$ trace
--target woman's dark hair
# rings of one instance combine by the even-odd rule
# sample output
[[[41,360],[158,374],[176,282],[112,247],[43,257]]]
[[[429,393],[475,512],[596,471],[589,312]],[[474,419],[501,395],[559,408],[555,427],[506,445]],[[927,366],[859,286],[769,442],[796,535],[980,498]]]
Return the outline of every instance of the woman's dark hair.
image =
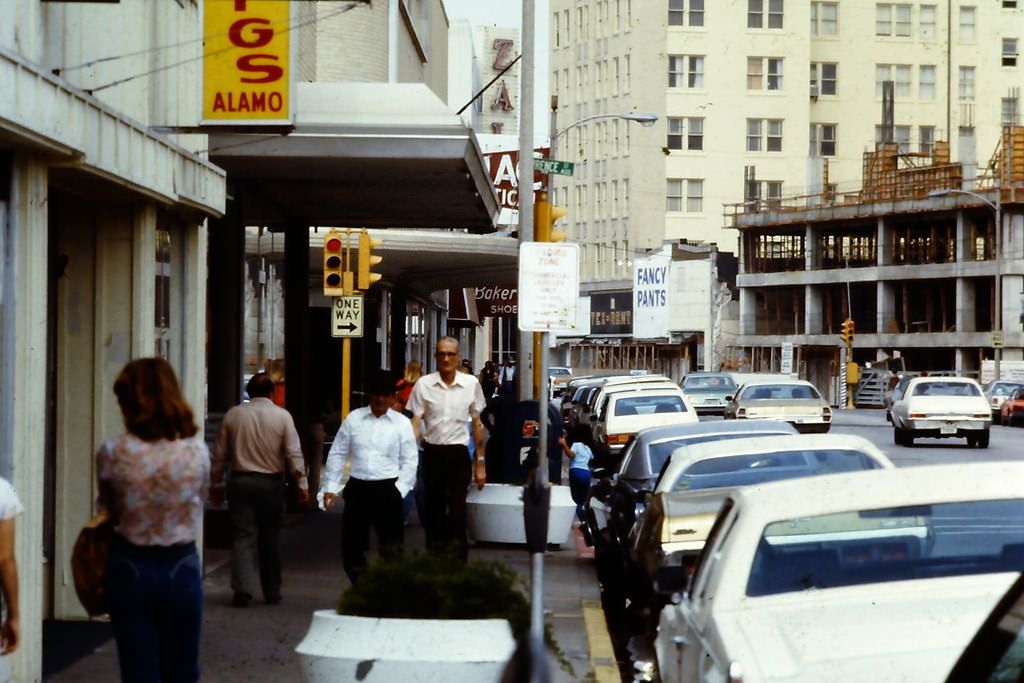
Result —
[[[568,434],[568,441],[571,443],[582,443],[589,447],[593,447],[593,437],[591,427],[586,424],[578,424],[571,428]]]
[[[275,383],[268,373],[260,372],[253,375],[248,382],[246,386],[246,391],[250,398],[265,397],[271,397],[274,393],[275,387]]]
[[[146,441],[167,440],[192,437],[198,432],[192,410],[182,394],[177,378],[170,364],[161,358],[144,358],[133,360],[126,364],[115,381],[113,387],[128,431]]]

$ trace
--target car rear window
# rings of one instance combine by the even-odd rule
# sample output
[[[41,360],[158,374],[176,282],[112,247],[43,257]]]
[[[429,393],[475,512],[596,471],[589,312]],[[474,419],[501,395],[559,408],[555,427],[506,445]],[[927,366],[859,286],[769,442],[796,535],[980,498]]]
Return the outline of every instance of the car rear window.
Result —
[[[627,397],[619,398],[615,403],[613,414],[617,416],[654,414],[655,413],[681,413],[688,412],[685,404],[679,396],[655,395],[657,396]]]
[[[816,391],[812,387],[804,385],[759,385],[748,388],[744,393],[742,397],[744,400],[749,399],[814,399],[819,397]]]
[[[717,391],[734,389],[737,386],[733,380],[727,377],[701,377],[690,377],[684,378],[683,386],[687,391],[698,390],[713,390]]]
[[[844,512],[774,522],[765,527],[753,562],[746,595],[754,596],[882,582],[1001,572],[1020,572],[1024,566],[1024,499],[979,501]]]
[[[918,384],[914,387],[912,396],[981,396],[979,389],[972,384],[960,382],[927,382]]]
[[[860,451],[831,449],[811,450],[801,450],[771,452],[710,458],[696,462],[681,473],[671,487],[671,491],[687,491],[712,488],[735,487],[806,476],[873,469],[881,467],[876,461]]]

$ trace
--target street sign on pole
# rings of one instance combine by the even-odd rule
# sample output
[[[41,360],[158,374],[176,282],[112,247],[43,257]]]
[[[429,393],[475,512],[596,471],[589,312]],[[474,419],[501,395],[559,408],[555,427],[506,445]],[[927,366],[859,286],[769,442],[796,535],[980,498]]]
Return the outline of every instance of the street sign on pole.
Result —
[[[551,159],[535,158],[534,163],[535,169],[539,172],[549,174],[553,174],[569,176],[573,176],[574,167],[574,163],[570,162]]]
[[[358,295],[333,297],[331,318],[332,324],[332,337],[361,337],[363,333],[363,297]]]
[[[537,332],[554,331],[570,331],[576,328],[579,293],[579,244],[573,243],[520,242],[518,287],[519,294],[518,325],[520,330]]]

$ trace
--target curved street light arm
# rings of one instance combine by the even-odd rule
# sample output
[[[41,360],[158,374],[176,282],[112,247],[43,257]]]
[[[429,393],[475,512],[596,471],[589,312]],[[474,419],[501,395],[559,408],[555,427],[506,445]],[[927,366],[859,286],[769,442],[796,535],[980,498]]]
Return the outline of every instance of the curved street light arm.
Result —
[[[559,131],[550,134],[550,142],[552,142],[566,132],[571,129],[580,125],[596,119],[607,118],[617,118],[626,120],[639,122],[646,127],[652,126],[658,119],[657,115],[648,113],[627,113],[623,114],[613,113],[605,113],[588,116],[576,121]]]

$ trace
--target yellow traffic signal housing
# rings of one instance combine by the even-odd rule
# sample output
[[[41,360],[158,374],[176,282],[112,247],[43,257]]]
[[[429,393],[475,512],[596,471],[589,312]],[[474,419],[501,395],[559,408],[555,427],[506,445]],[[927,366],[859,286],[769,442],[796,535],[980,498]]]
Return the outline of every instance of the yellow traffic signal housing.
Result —
[[[345,245],[342,233],[332,229],[325,234],[323,245],[323,296],[344,296],[344,270],[343,253]]]
[[[373,255],[372,250],[382,244],[382,240],[371,237],[364,228],[359,237],[358,280],[358,289],[365,291],[369,289],[371,285],[381,279],[381,274],[370,271],[383,260],[382,256]]]
[[[547,193],[541,193],[534,205],[534,224],[535,242],[556,242],[564,240],[567,236],[565,232],[553,230],[554,222],[567,214],[567,208],[554,206],[547,199]]]
[[[841,325],[841,339],[848,345],[852,344],[855,333],[854,321],[848,317]]]

